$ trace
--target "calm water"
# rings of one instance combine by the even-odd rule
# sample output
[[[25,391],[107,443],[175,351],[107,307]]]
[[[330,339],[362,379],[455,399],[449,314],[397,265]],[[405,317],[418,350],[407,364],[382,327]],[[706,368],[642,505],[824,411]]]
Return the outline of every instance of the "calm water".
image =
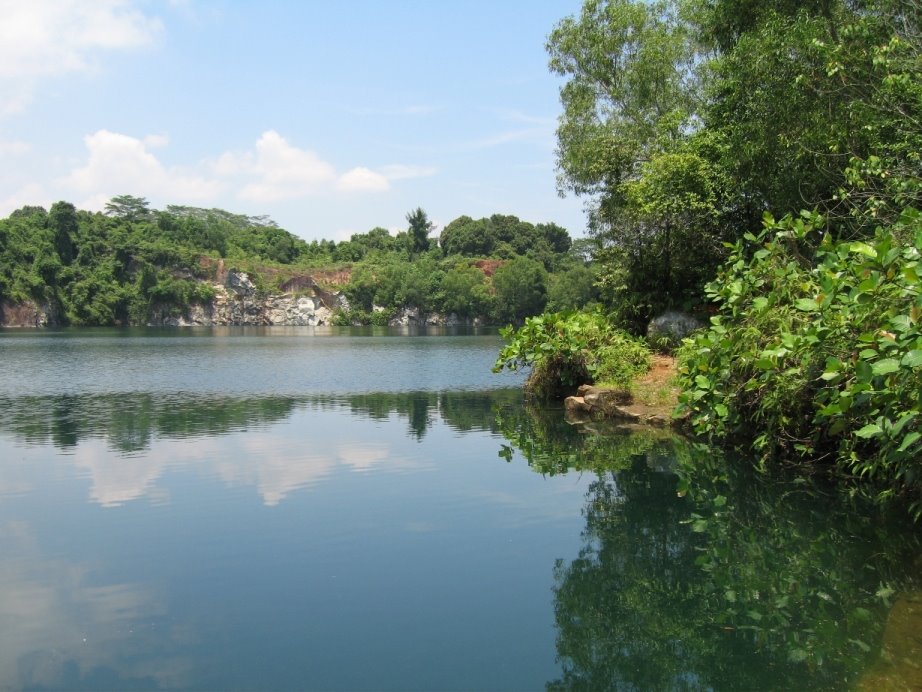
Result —
[[[878,658],[888,614],[914,588],[917,531],[823,488],[727,472],[721,457],[664,433],[636,433],[566,425],[561,411],[524,407],[517,377],[489,373],[501,341],[493,334],[296,328],[192,330],[76,330],[0,333],[0,689],[753,689],[853,687]]]

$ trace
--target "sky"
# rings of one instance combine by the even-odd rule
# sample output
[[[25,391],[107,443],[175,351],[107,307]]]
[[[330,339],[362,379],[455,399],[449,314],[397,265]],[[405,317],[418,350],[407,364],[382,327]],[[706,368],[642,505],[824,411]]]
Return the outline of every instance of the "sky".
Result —
[[[420,206],[439,227],[462,215],[478,218],[496,213],[513,214],[528,222],[556,222],[577,237],[585,231],[582,199],[557,196],[555,134],[562,78],[549,72],[545,41],[556,22],[579,11],[580,0],[259,0],[0,0],[0,216],[29,203],[48,207],[61,199],[98,212],[113,195],[129,194],[147,198],[153,208],[182,204],[271,217],[282,227],[306,239],[343,239],[380,225],[394,232],[407,228],[406,214]]]

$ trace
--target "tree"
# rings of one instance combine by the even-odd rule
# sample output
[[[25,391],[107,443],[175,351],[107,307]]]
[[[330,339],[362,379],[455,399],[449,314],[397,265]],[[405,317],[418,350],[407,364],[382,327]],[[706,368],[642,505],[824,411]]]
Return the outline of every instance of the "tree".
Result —
[[[558,184],[561,191],[571,191],[577,194],[614,194],[621,182],[633,175],[637,163],[647,158],[665,133],[677,138],[688,128],[698,94],[698,81],[692,68],[697,57],[691,32],[680,16],[676,2],[645,2],[638,0],[587,0],[578,19],[569,17],[561,21],[548,37],[551,71],[568,78],[560,93],[563,109],[558,128]]]
[[[496,270],[493,279],[497,303],[497,318],[506,321],[520,321],[527,316],[539,314],[547,304],[547,273],[541,264],[529,258],[520,256],[504,264]]]
[[[146,198],[129,195],[120,195],[112,198],[105,206],[105,211],[106,215],[124,219],[130,221],[134,221],[148,219],[151,215],[149,204]]]
[[[429,219],[426,213],[422,208],[418,207],[415,211],[409,212],[406,217],[409,224],[408,233],[408,240],[411,253],[417,254],[424,252],[429,249],[430,243],[428,236],[435,226]]]
[[[481,317],[487,315],[492,311],[494,300],[488,290],[484,273],[472,266],[461,265],[449,270],[445,275],[441,285],[441,292],[443,296],[442,307],[447,313],[454,313],[462,317]]]
[[[70,266],[76,254],[74,241],[77,236],[78,230],[77,214],[74,205],[60,200],[52,205],[48,217],[50,226],[54,235],[54,244],[62,263]]]
[[[590,231],[605,252],[597,256],[603,263],[603,276],[617,290],[608,292],[623,324],[642,330],[654,309],[651,301],[623,300],[624,288],[650,280],[651,268],[663,305],[681,301],[670,284],[674,224],[631,200],[630,187],[651,170],[651,162],[684,146],[700,123],[697,114],[701,85],[693,66],[700,59],[692,30],[676,1],[644,2],[637,0],[586,0],[579,18],[565,18],[551,34],[547,43],[551,70],[569,78],[560,93],[564,111],[558,127],[558,185],[561,193],[568,191],[589,197]],[[547,241],[556,241],[555,233]]]
[[[439,238],[439,243],[445,255],[460,255],[470,257],[489,257],[493,252],[497,241],[495,228],[489,219],[474,220],[468,216],[461,216],[449,223],[443,228]]]

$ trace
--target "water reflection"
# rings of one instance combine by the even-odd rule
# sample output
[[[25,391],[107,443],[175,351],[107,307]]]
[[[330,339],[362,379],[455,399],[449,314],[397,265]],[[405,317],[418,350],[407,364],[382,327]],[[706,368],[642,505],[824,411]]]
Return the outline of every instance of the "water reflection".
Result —
[[[557,562],[554,569],[557,649],[563,675],[547,684],[549,689],[839,689],[850,686],[876,658],[891,601],[900,592],[911,588],[916,572],[911,563],[922,549],[914,528],[869,506],[815,484],[755,476],[742,464],[730,464],[714,451],[656,431],[601,435],[562,424],[558,411],[522,410],[500,417],[500,427],[510,443],[500,451],[508,461],[521,455],[534,470],[548,475],[576,469],[597,474],[585,495],[583,545],[577,560]]]
[[[108,508],[143,498],[165,504],[170,498],[157,483],[168,469],[201,468],[232,486],[255,486],[265,505],[277,505],[293,491],[319,483],[341,468],[365,472],[377,466],[400,471],[411,463],[393,454],[388,436],[354,423],[364,419],[374,422],[403,421],[407,436],[420,442],[437,422],[459,433],[475,430],[494,431],[497,426],[496,411],[513,406],[522,399],[519,390],[497,390],[485,392],[423,392],[362,394],[349,396],[259,397],[221,397],[178,393],[166,396],[141,393],[46,396],[0,397],[0,431],[29,446],[53,445],[90,481],[90,500]],[[21,492],[29,487],[14,464],[0,468],[0,494]]]
[[[92,564],[75,562],[43,554],[40,541],[29,524],[22,521],[8,521],[0,525],[0,622],[7,623],[0,631],[0,687],[7,689],[152,689],[186,684],[185,674],[191,663],[184,656],[163,652],[162,638],[166,633],[188,640],[188,629],[175,618],[166,618],[166,599],[147,583],[99,581]]]

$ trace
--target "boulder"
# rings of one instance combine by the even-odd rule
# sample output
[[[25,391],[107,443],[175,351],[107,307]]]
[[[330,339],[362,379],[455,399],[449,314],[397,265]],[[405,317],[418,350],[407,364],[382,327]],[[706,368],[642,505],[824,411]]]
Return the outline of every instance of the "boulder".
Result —
[[[651,341],[666,340],[669,345],[677,345],[692,332],[705,326],[700,320],[690,314],[678,311],[667,311],[656,317],[649,324],[647,330],[647,336]]]
[[[591,413],[592,407],[587,403],[583,397],[575,396],[569,396],[564,401],[564,407],[566,412],[583,413]]]
[[[245,272],[229,271],[226,278],[224,285],[238,296],[253,296],[256,292],[256,288]]]

